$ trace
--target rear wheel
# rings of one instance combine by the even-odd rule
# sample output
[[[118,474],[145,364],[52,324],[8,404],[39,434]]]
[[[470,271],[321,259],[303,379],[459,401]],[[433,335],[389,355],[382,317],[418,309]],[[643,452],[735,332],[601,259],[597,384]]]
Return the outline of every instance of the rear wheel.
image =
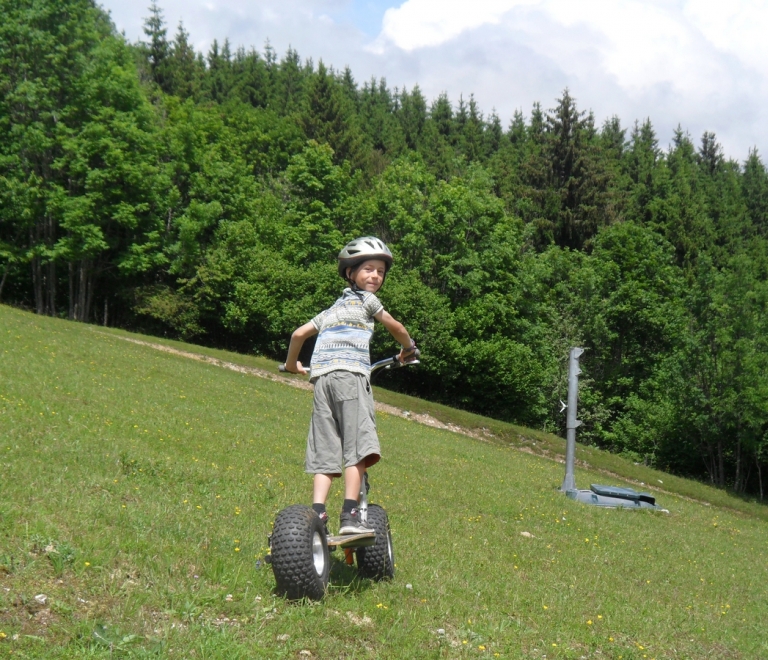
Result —
[[[368,524],[375,530],[376,535],[375,544],[371,546],[358,548],[356,552],[357,556],[358,572],[363,577],[379,580],[388,580],[394,578],[395,570],[395,564],[392,540],[387,513],[383,508],[377,505],[369,505],[367,513]]]
[[[330,565],[330,557],[324,525],[315,511],[309,507],[302,505],[293,505],[279,512],[276,518],[271,538],[271,565],[275,576],[277,593],[292,600],[306,598],[319,601],[324,596],[329,579]]]

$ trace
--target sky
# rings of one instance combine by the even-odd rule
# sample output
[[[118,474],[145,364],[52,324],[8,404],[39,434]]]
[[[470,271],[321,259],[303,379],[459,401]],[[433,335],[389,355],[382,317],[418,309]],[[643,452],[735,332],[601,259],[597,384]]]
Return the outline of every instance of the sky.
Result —
[[[714,132],[727,157],[743,162],[753,147],[768,160],[768,0],[441,0],[157,0],[172,38],[181,20],[197,50],[206,53],[215,39],[261,52],[268,41],[280,56],[291,46],[303,57],[341,70],[348,65],[359,84],[372,78],[385,78],[390,88],[419,86],[429,101],[445,91],[454,104],[472,93],[485,115],[495,110],[506,127],[517,109],[528,117],[536,101],[546,110],[554,107],[566,86],[581,110],[592,110],[598,124],[616,115],[629,131],[635,121],[651,120],[662,147],[668,146],[678,125],[698,144],[704,131]],[[132,42],[144,38],[142,27],[151,1],[99,0],[119,29]]]

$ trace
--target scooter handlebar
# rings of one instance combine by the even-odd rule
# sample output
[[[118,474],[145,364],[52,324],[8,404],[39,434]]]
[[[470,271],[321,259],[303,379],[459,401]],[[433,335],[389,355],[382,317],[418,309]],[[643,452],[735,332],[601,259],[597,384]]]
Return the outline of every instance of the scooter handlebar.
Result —
[[[419,348],[414,350],[414,351],[405,362],[401,362],[398,358],[399,354],[392,357],[377,362],[371,365],[371,372],[373,373],[383,368],[400,367],[411,365],[419,364],[420,352]],[[277,369],[281,372],[288,372],[286,368],[285,364],[280,364]]]

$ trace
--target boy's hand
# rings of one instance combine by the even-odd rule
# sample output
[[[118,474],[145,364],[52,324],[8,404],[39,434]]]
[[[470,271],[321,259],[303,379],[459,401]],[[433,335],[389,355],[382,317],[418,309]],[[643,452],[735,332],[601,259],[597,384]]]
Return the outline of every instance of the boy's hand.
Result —
[[[306,369],[302,365],[301,361],[297,361],[294,363],[290,363],[286,362],[284,366],[286,371],[296,374],[307,375],[308,373]]]
[[[407,348],[402,347],[397,359],[402,363],[408,362],[409,360],[414,359],[414,355],[416,352],[416,345],[415,341],[411,338],[411,347]]]

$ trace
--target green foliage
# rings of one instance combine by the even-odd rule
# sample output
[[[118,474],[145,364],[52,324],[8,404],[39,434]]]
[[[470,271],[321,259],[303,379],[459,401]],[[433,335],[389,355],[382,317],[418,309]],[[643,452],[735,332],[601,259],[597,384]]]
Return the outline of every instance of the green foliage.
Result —
[[[650,119],[626,129],[615,116],[598,128],[567,88],[549,111],[535,103],[527,119],[519,110],[505,130],[495,112],[486,115],[473,97],[426,99],[419,87],[390,89],[382,78],[357,85],[353,73],[303,59],[292,47],[280,58],[268,44],[262,53],[215,40],[207,54],[196,53],[182,24],[171,39],[160,6],[152,1],[145,22],[145,41],[130,46],[91,0],[0,2],[0,233],[0,298],[44,314],[129,327],[277,356],[282,355],[292,330],[332,303],[344,285],[335,273],[334,258],[343,243],[361,234],[378,234],[392,246],[396,262],[380,294],[390,312],[405,322],[425,354],[424,368],[389,385],[496,417],[564,431],[558,401],[566,395],[565,359],[571,346],[584,345],[580,440],[741,491],[762,493],[767,460],[765,285],[768,280],[768,173],[755,149],[743,164],[727,159],[714,134],[705,132],[698,147],[681,127],[668,150],[661,149]],[[387,334],[376,334],[372,351],[378,355],[393,350]]]

